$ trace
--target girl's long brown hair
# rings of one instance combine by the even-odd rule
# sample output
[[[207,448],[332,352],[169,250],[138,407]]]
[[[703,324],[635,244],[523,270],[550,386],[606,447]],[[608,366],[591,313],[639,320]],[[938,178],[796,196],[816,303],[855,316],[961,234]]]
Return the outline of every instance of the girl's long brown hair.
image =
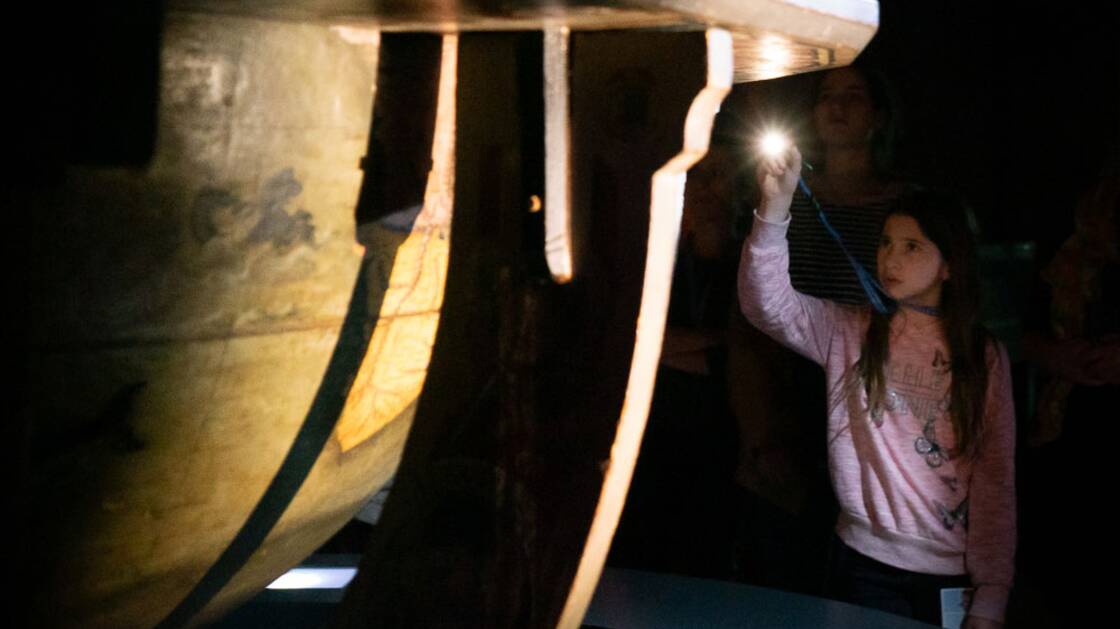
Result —
[[[962,454],[970,459],[975,456],[985,433],[984,410],[988,381],[988,346],[992,338],[980,323],[980,286],[975,243],[964,206],[951,195],[923,189],[909,192],[900,197],[888,215],[905,215],[915,219],[924,235],[937,246],[949,269],[949,277],[942,286],[940,309],[942,328],[946,336],[950,358],[951,379],[949,411],[958,446],[951,456]],[[885,315],[873,311],[858,367],[867,391],[869,407],[873,411],[883,408],[886,391],[885,366],[889,357],[890,321],[896,310]]]

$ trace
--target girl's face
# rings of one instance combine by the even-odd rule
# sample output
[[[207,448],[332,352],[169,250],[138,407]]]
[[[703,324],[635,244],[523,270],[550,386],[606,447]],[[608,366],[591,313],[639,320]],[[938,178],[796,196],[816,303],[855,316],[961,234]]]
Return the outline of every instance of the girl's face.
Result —
[[[942,285],[949,276],[949,269],[936,245],[925,236],[916,220],[909,216],[896,214],[888,217],[883,229],[877,258],[879,279],[884,290],[894,300],[923,306],[936,307],[940,304]]]
[[[866,79],[856,69],[842,68],[830,72],[822,79],[813,112],[815,127],[819,138],[826,147],[861,146],[868,144],[872,133],[881,123],[881,113],[875,108]]]

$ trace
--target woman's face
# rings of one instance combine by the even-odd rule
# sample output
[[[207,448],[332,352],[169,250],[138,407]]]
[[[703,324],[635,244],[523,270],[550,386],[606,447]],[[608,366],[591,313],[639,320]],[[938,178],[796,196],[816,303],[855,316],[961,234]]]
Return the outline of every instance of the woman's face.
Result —
[[[814,123],[817,134],[826,149],[865,146],[869,143],[873,131],[882,124],[882,114],[874,106],[866,79],[859,71],[851,68],[841,68],[827,73],[820,84],[814,110]]]

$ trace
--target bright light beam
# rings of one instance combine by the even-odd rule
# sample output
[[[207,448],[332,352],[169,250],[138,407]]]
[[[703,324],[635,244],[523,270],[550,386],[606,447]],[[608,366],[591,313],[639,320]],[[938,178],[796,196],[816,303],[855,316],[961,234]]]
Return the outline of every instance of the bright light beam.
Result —
[[[774,158],[781,156],[790,148],[791,142],[787,135],[779,131],[771,130],[763,134],[758,142],[758,146],[759,150],[764,156]]]

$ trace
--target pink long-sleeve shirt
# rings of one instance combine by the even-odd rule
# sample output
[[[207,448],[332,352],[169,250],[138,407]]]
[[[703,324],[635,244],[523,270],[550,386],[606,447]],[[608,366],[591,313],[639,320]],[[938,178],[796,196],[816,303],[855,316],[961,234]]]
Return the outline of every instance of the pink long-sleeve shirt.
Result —
[[[945,575],[968,574],[975,589],[969,614],[1002,622],[1013,575],[1016,526],[1014,475],[1014,416],[1008,358],[1003,347],[995,343],[989,353],[989,384],[985,401],[986,434],[977,457],[971,461],[955,453],[956,442],[949,414],[949,353],[939,326],[892,319],[884,410],[870,413],[864,387],[856,367],[870,319],[870,308],[845,306],[796,292],[790,284],[787,225],[767,222],[756,215],[753,229],[743,248],[738,280],[740,307],[756,328],[824,367],[829,403],[827,434],[831,480],[841,509],[835,531],[848,546],[878,561],[913,572]]]

